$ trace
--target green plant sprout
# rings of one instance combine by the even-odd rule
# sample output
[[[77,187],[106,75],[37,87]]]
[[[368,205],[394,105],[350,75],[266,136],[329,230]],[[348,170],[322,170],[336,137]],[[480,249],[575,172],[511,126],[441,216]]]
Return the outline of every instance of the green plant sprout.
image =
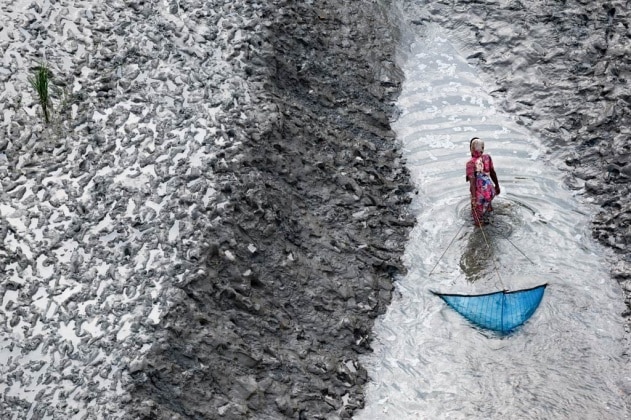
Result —
[[[49,108],[50,104],[49,89],[49,82],[51,73],[46,64],[42,63],[35,70],[35,74],[28,79],[31,85],[36,92],[43,112],[46,124],[48,124],[50,120],[50,113]]]

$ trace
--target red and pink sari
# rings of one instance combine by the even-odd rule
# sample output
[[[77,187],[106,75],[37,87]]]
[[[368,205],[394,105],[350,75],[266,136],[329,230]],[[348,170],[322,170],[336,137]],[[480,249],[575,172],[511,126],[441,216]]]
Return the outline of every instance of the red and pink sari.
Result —
[[[475,194],[472,198],[472,215],[476,224],[481,224],[486,221],[490,212],[493,210],[491,203],[495,195],[495,187],[491,179],[490,174],[493,167],[493,163],[490,155],[475,151],[474,150],[472,158],[466,164],[466,180],[475,179]]]

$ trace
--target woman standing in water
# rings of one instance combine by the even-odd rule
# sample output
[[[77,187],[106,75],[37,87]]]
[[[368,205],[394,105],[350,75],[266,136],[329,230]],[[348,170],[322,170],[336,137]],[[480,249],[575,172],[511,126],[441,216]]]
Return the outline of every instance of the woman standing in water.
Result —
[[[466,179],[470,187],[472,213],[474,221],[477,225],[488,224],[488,218],[493,209],[491,204],[494,197],[500,194],[500,188],[498,179],[494,169],[493,162],[491,156],[484,153],[484,142],[475,136],[470,142],[471,159],[466,163]]]

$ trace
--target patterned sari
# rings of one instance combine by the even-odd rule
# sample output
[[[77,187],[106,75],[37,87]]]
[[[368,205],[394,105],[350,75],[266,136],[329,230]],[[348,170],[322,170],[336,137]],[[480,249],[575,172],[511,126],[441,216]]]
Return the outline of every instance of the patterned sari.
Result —
[[[491,204],[495,194],[495,187],[490,177],[490,173],[493,168],[493,163],[490,155],[481,153],[476,151],[466,165],[466,180],[475,179],[475,193],[472,197],[472,215],[476,224],[481,224],[487,220],[489,214],[493,209]]]

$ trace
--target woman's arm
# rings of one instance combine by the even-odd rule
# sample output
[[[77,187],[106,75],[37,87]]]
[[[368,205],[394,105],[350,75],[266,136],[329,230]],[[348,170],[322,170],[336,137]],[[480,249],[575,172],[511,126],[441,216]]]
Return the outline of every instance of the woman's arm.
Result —
[[[493,167],[491,167],[490,174],[490,176],[493,182],[494,182],[496,195],[499,195],[500,193],[500,187],[498,179],[495,171]]]

